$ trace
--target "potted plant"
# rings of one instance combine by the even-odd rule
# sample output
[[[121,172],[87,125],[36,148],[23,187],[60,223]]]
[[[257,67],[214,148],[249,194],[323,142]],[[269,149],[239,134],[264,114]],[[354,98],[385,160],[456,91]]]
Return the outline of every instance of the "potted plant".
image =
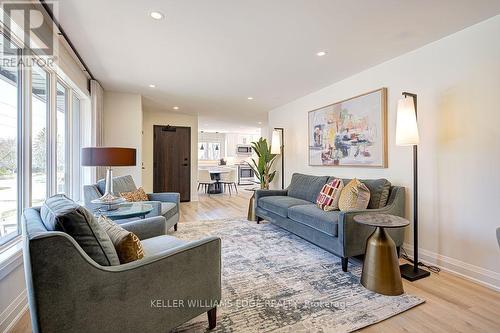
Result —
[[[253,151],[254,151],[258,158],[257,162],[253,157],[250,165],[260,181],[261,189],[269,189],[269,185],[275,177],[276,171],[271,171],[272,165],[274,164],[277,155],[271,153],[271,147],[268,143],[266,139],[260,137],[259,141],[251,143]]]

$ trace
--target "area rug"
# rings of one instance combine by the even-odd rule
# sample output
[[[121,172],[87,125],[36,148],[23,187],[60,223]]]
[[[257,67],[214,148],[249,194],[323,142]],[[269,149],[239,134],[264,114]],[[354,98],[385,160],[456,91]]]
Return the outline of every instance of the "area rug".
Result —
[[[266,223],[258,224],[239,219],[181,223],[178,231],[171,234],[181,239],[190,240],[199,239],[206,236],[219,236],[222,240],[222,300],[217,312],[217,328],[212,332],[350,332],[373,324],[400,313],[424,302],[421,298],[405,294],[398,296],[384,296],[367,290],[359,283],[361,272],[361,263],[349,263],[349,272],[342,272],[340,258],[274,225]],[[177,332],[205,332],[208,326],[206,313],[177,328]]]

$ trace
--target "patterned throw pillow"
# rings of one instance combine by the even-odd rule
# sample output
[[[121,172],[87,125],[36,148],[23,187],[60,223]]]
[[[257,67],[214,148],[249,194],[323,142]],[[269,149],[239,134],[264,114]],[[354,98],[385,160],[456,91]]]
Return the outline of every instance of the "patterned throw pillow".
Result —
[[[144,250],[142,244],[139,239],[135,234],[124,229],[120,226],[105,216],[101,215],[98,219],[100,226],[105,230],[112,242],[114,246],[118,256],[121,265],[130,262],[140,259],[144,257]]]
[[[339,207],[341,211],[358,210],[363,210],[367,208],[370,200],[370,193],[369,189],[365,185],[355,178],[346,185],[341,192],[339,200]]]
[[[148,201],[149,199],[142,187],[140,187],[134,191],[128,192],[121,192],[120,195],[122,197],[126,200],[130,202]]]
[[[324,185],[322,189],[317,198],[316,203],[319,208],[325,211],[332,211],[338,209],[338,204],[341,192],[344,186],[342,179],[334,179],[334,180]]]

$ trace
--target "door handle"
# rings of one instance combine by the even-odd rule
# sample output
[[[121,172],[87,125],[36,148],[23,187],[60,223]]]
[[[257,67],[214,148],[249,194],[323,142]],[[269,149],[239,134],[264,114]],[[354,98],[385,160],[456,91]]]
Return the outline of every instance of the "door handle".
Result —
[[[190,166],[187,164],[181,164],[184,166]]]

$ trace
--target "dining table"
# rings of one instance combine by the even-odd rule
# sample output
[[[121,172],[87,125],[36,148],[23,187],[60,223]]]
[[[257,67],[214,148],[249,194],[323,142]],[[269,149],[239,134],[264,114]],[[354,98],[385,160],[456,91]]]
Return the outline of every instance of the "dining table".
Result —
[[[224,169],[211,169],[213,170],[209,170],[210,176],[214,183],[210,185],[208,192],[211,194],[218,194],[223,193],[223,187],[221,181],[221,174],[228,173],[231,171]]]

